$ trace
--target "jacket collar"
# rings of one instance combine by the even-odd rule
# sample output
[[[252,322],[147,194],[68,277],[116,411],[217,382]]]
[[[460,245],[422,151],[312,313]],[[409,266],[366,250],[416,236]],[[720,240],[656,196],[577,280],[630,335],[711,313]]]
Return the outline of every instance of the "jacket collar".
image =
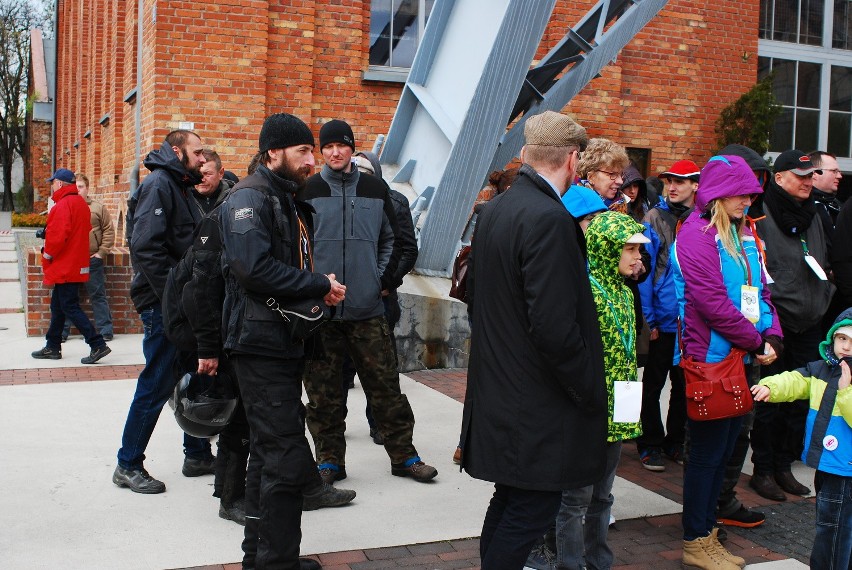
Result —
[[[65,197],[69,195],[75,194],[79,195],[77,185],[72,183],[73,184],[67,184],[62,186],[53,193],[52,198],[55,203]]]
[[[527,164],[522,164],[519,171],[519,176],[527,176],[533,183],[536,188],[557,202],[561,203],[561,199],[549,182],[536,172],[534,168]]]

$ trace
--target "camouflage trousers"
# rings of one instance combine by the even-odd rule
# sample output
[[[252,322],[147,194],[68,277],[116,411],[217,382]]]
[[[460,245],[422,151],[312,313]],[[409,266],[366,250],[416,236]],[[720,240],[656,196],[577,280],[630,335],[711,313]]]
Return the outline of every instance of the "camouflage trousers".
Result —
[[[395,353],[393,349],[389,326],[383,315],[368,320],[352,322],[333,321],[323,326],[318,333],[324,349],[323,357],[306,361],[303,381],[308,398],[306,422],[314,441],[318,465],[329,464],[345,466],[346,441],[341,384],[342,363],[347,352],[351,357],[385,446],[392,463],[402,463],[418,455],[413,444],[414,415],[406,396],[401,393]]]

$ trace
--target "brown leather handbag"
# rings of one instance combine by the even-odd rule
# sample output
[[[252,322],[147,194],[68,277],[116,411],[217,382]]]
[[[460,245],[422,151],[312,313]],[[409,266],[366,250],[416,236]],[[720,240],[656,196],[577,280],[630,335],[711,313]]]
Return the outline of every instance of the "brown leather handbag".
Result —
[[[734,347],[722,361],[715,363],[706,363],[697,361],[686,355],[681,356],[680,365],[684,373],[688,417],[695,421],[714,420],[742,416],[751,411],[753,407],[753,398],[749,388],[743,358],[747,353],[743,350]]]
[[[467,303],[466,294],[468,264],[468,260],[471,249],[471,245],[464,245],[458,252],[453,264],[451,280],[451,287],[449,296]]]

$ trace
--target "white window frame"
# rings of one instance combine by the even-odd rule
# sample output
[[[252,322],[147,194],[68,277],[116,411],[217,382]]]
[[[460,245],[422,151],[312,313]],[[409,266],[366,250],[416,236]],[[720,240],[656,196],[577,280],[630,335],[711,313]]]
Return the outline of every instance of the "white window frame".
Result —
[[[411,67],[373,65],[369,65],[367,70],[363,75],[364,80],[371,80],[397,82],[404,83],[407,79]],[[418,0],[417,33],[417,48],[423,40],[426,22],[426,0]],[[396,0],[391,0],[391,8],[393,11],[393,2]],[[393,26],[393,15],[391,15],[391,26]],[[391,62],[393,58],[393,51],[391,48]]]

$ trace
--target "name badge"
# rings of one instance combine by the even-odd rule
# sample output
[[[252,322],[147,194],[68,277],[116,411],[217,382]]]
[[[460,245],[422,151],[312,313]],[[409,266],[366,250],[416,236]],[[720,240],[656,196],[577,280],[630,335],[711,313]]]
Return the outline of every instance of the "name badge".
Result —
[[[740,309],[742,313],[747,319],[753,323],[757,323],[760,318],[759,296],[757,287],[746,285],[741,286],[741,300]]]
[[[826,273],[815,258],[809,254],[806,254],[804,259],[807,264],[816,275],[819,279],[824,281],[828,280]]]
[[[635,423],[640,421],[642,394],[642,382],[638,381],[614,381],[614,399],[613,422],[620,423]]]

